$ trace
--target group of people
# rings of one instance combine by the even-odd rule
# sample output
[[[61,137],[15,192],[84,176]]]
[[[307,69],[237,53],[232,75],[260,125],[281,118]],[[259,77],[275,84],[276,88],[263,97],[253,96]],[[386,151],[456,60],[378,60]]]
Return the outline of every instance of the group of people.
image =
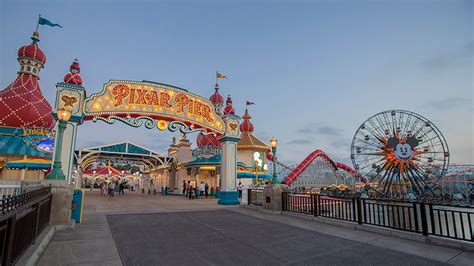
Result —
[[[110,197],[114,197],[115,191],[118,186],[118,193],[124,195],[125,184],[122,182],[117,181],[113,181],[108,183],[104,182],[100,185],[100,190],[102,195],[106,196],[107,195]]]
[[[187,181],[183,180],[182,187],[182,194],[190,199],[206,196],[204,197],[208,198],[209,194],[209,187],[208,183],[200,182],[199,188],[191,186],[191,181]],[[239,198],[242,198],[242,191],[243,187],[241,182],[238,183],[237,189],[239,194]],[[199,195],[198,193],[199,190]]]
[[[209,187],[208,183],[201,182],[199,186],[200,187],[193,187],[193,185],[191,185],[191,181],[187,181],[183,180],[182,189],[182,194],[190,199],[200,198],[204,197],[208,198],[209,194]]]

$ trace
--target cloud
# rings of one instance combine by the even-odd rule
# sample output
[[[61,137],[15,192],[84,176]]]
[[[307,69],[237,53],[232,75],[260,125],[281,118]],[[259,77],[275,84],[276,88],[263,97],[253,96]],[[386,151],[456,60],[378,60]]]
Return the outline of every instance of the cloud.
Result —
[[[313,135],[317,134],[326,135],[339,135],[341,134],[343,130],[339,128],[335,127],[327,126],[323,126],[317,127],[313,126],[309,126],[305,128],[303,128],[298,130],[298,133],[305,135]]]
[[[349,149],[351,145],[351,143],[346,141],[340,140],[336,141],[335,141],[330,144],[330,146],[335,148],[339,148],[344,147],[342,148],[347,148]]]
[[[422,61],[418,63],[418,66],[427,70],[444,70],[448,68],[467,66],[472,67],[472,59],[474,55],[474,41],[471,41],[455,50],[440,54],[437,55]]]
[[[303,128],[298,130],[299,133],[306,135],[314,134],[315,132],[314,128],[310,127],[306,127],[308,128]]]
[[[333,135],[331,136],[337,135],[341,135],[341,134],[343,130],[339,128],[327,126],[322,126],[317,129],[317,133],[325,135]]]
[[[296,139],[292,140],[286,143],[289,144],[296,145],[300,145],[311,144],[312,142],[312,140],[308,139]]]
[[[464,98],[447,98],[449,99],[445,99],[436,101],[429,101],[423,104],[426,107],[438,110],[449,110],[463,108],[472,106],[472,100]]]

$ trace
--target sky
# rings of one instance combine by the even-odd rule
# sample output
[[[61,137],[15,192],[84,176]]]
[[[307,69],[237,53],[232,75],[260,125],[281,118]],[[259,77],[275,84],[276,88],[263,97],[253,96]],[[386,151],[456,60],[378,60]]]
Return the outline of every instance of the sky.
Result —
[[[47,63],[41,73],[40,86],[49,102],[54,103],[56,83],[62,80],[74,58],[78,58],[81,65],[81,75],[88,95],[100,91],[108,79],[147,80],[178,86],[205,97],[210,97],[214,91],[215,71],[223,72],[229,79],[222,80],[220,93],[224,96],[231,95],[238,115],[243,115],[246,101],[256,102],[249,109],[256,136],[266,142],[274,135],[279,141],[277,156],[289,164],[299,163],[315,149],[322,149],[334,159],[350,165],[350,145],[357,128],[370,116],[385,110],[400,109],[416,112],[432,121],[446,137],[453,163],[474,163],[473,72],[474,45],[473,26],[474,1],[431,1],[427,0],[401,1],[158,1],[68,1],[42,1],[0,0],[0,88],[4,88],[15,79],[19,66],[16,60],[18,48],[29,43],[39,15],[60,24],[65,28],[40,26],[40,46],[47,56]],[[173,133],[126,126],[117,121],[114,125],[89,121],[78,127],[77,148],[113,143],[128,140],[165,154]]]

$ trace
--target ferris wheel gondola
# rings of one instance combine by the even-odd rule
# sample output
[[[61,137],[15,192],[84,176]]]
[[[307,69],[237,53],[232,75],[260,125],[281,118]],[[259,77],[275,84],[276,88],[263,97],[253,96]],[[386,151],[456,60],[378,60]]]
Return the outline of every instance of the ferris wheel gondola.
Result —
[[[412,112],[401,110],[393,110],[379,113],[366,120],[358,129],[353,138],[351,148],[351,158],[354,168],[360,176],[379,191],[385,194],[395,193],[399,195],[413,194],[418,196],[434,190],[434,183],[446,173],[449,162],[449,150],[445,138],[436,126],[427,119],[420,115]]]

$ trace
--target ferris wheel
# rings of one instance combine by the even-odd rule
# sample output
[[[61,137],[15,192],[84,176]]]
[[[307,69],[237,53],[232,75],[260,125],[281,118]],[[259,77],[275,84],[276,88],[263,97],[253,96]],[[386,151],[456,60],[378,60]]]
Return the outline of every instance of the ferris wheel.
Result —
[[[395,193],[402,195],[412,194],[416,196],[422,195],[434,189],[436,181],[446,173],[449,162],[449,153],[448,146],[444,137],[437,127],[427,119],[420,115],[412,112],[401,110],[393,110],[379,113],[366,120],[358,129],[353,138],[351,146],[351,157],[354,168],[362,179],[370,183],[372,187],[385,194]]]

